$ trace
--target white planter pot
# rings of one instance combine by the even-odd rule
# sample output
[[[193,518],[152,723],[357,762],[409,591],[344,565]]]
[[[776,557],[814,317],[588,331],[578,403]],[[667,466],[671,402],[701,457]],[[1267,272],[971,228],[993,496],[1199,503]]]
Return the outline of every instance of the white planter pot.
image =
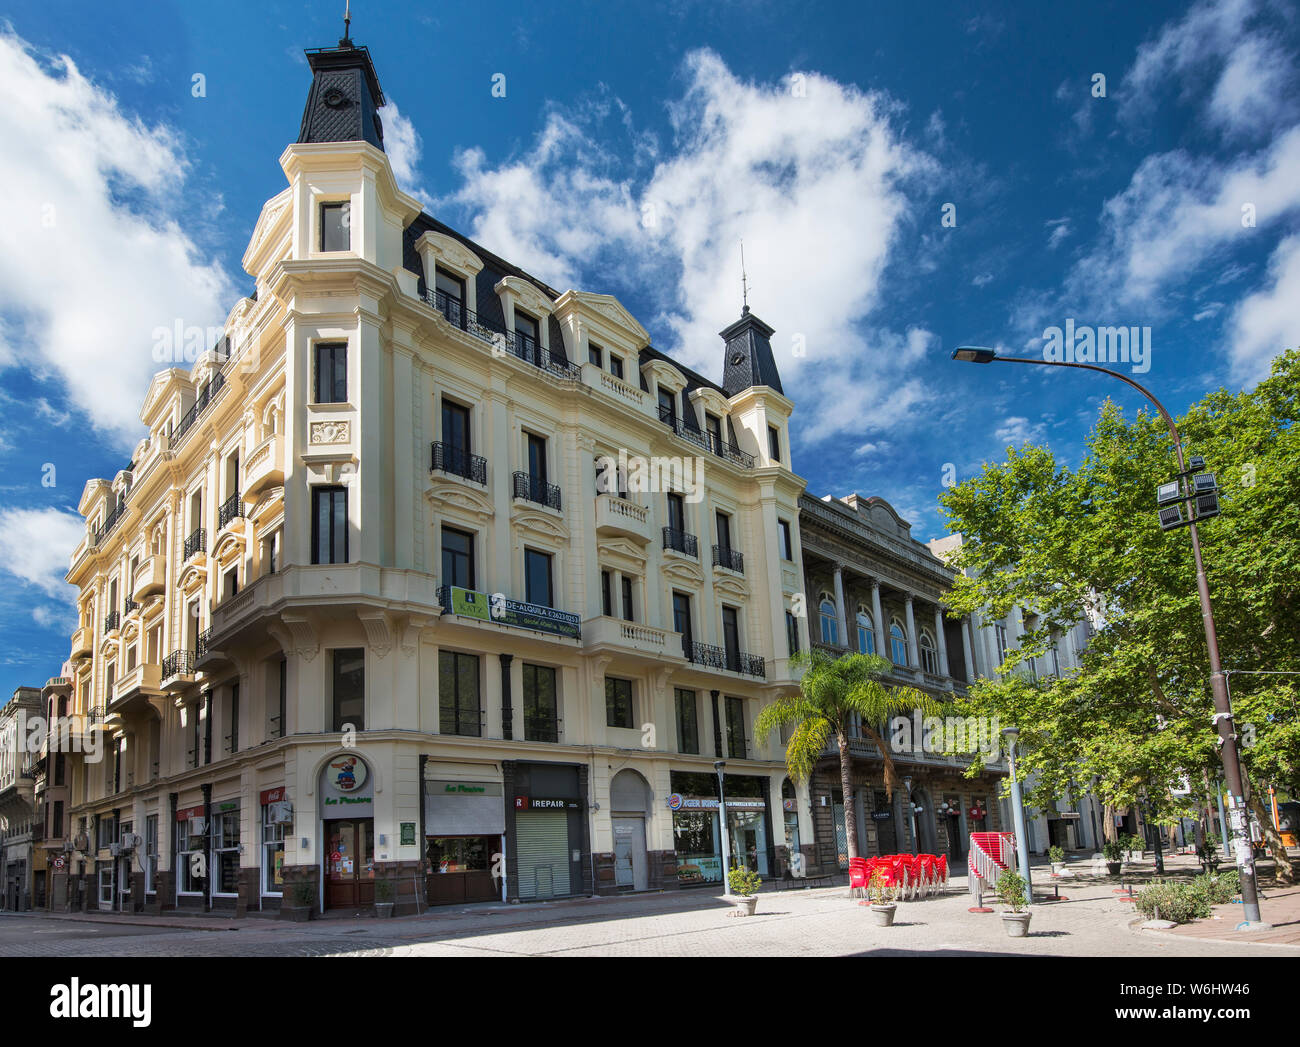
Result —
[[[757,901],[757,896],[727,896],[727,900],[732,902],[735,907],[732,916],[746,917],[753,916],[755,912]]]
[[[1032,913],[1026,912],[1022,913],[1003,913],[1002,918],[1004,929],[1009,937],[1026,937]]]
[[[895,903],[883,904],[873,904],[869,907],[876,925],[884,927],[892,926],[894,919],[897,907]]]
[[[1053,873],[1059,876],[1063,871],[1065,867],[1065,862],[1053,862],[1052,867]]]

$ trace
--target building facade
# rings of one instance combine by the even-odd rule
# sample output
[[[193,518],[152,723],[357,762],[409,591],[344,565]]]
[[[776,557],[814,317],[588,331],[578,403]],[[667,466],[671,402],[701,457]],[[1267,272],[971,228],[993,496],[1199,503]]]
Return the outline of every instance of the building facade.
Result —
[[[854,495],[843,498],[802,496],[799,519],[811,644],[835,657],[848,652],[878,654],[892,662],[888,683],[919,689],[942,704],[965,691],[970,682],[988,669],[972,620],[948,618],[941,602],[956,576],[927,546],[911,537],[910,527],[884,499]],[[886,790],[879,748],[856,727],[849,741],[859,848],[863,855],[924,852],[948,855],[950,866],[965,862],[970,832],[1003,830],[1009,823],[999,805],[1000,779],[1007,773],[1004,762],[991,762],[972,778],[964,776],[971,760],[945,753],[945,740],[917,717],[906,729],[884,735],[905,788]],[[791,805],[807,801],[815,833],[801,844],[808,870],[825,874],[847,868],[846,830],[838,752],[829,750],[812,777],[808,798],[787,797]]]
[[[256,289],[233,307],[217,344],[154,376],[140,412],[147,433],[124,471],[86,485],[80,504],[88,529],[66,576],[80,592],[67,681],[45,689],[70,705],[66,790],[62,836],[66,875],[51,877],[51,904],[112,910],[223,909],[235,911],[363,909],[392,894],[399,912],[461,901],[533,899],[714,882],[722,878],[714,761],[725,758],[732,853],[769,876],[786,841],[781,750],[751,732],[759,706],[792,687],[786,622],[805,576],[798,535],[801,480],[790,468],[789,416],[766,325],[747,310],[722,331],[723,381],[715,384],[655,350],[642,326],[610,295],[552,288],[436,220],[397,187],[382,142],[383,93],[367,50],[348,42],[307,53],[313,76],[298,138],[280,157],[288,186],[263,207],[242,262]]]
[[[10,911],[23,911],[33,907],[34,864],[33,845],[38,825],[35,796],[38,758],[27,748],[28,720],[42,711],[41,688],[19,687],[0,711],[0,839],[2,846],[0,865],[4,877],[0,908]]]

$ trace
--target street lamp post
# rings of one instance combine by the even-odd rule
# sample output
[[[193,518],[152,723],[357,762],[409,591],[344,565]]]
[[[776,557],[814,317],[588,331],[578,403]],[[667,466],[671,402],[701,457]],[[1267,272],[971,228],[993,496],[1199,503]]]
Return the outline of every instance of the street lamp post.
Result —
[[[1260,914],[1253,852],[1250,841],[1241,769],[1226,678],[1221,664],[1215,623],[1194,510],[1195,496],[1190,484],[1183,500],[1190,518],[1188,525],[1196,570],[1198,594],[1208,650],[1211,689],[1215,711],[1213,723],[1219,737],[1221,758],[1229,794],[1229,815],[1235,838],[1235,858],[1240,877],[1244,922],[1238,925],[1239,931],[1268,929]],[[1093,364],[1015,357],[1001,357],[991,348],[964,346],[953,351],[953,360],[978,363],[1005,362],[1092,370],[1114,377],[1136,390],[1152,403],[1166,424],[1174,444],[1180,477],[1188,475],[1181,439],[1172,416],[1149,390],[1122,373]]]
[[[1030,868],[1030,861],[1027,832],[1020,786],[1017,778],[1015,758],[1015,750],[1018,737],[1018,729],[1014,727],[1002,728],[1001,732],[1006,740],[1011,784],[1011,794],[1014,826],[1017,844],[1020,873],[1024,881],[1025,902],[1028,904],[1033,902]]]
[[[914,855],[919,853],[919,841],[917,833],[916,806],[912,799],[912,776],[904,776],[903,780],[908,796],[908,803],[909,821],[914,851]]]
[[[724,774],[726,761],[720,760],[714,763],[718,781],[719,803],[719,826],[721,841],[722,871],[722,881],[724,888],[724,893],[730,893],[729,874],[730,870],[728,830],[725,805]]]

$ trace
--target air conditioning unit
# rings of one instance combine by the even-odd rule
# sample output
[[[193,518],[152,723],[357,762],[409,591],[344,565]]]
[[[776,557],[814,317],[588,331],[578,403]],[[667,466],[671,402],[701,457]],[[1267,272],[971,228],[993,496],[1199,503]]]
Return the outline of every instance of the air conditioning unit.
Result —
[[[293,823],[293,810],[292,803],[288,801],[279,801],[268,805],[268,813],[271,824],[280,825]]]
[[[109,850],[111,856],[115,858],[120,856],[123,849],[122,844],[114,842],[110,844]]]
[[[73,841],[73,849],[77,851],[86,852],[90,851],[90,842],[88,833],[82,832],[76,835]]]

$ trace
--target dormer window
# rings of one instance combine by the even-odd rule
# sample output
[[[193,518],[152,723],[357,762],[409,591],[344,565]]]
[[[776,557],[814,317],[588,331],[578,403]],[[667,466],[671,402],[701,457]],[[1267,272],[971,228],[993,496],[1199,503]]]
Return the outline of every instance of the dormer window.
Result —
[[[460,328],[465,327],[465,286],[464,281],[440,268],[437,268],[435,280],[436,285],[435,292],[436,307],[453,326]]]
[[[677,418],[675,398],[671,392],[661,387],[657,392],[660,420],[671,427],[675,427]]]
[[[768,430],[769,456],[772,461],[777,463],[781,463],[780,440],[780,433],[778,427],[769,425]]]
[[[609,373],[620,380],[624,379],[624,367],[622,358],[611,353],[609,357]]]
[[[589,343],[588,352],[589,362],[593,364],[597,367],[603,369],[603,348],[595,343]]]
[[[321,244],[321,252],[338,252],[350,250],[350,203],[346,202],[323,203],[320,208]]]
[[[538,321],[532,317],[516,310],[514,318],[516,351],[516,355],[529,362],[536,363],[538,358],[539,328]]]
[[[718,455],[722,455],[723,445],[721,419],[716,415],[706,412],[705,417],[705,425],[712,452]]]

